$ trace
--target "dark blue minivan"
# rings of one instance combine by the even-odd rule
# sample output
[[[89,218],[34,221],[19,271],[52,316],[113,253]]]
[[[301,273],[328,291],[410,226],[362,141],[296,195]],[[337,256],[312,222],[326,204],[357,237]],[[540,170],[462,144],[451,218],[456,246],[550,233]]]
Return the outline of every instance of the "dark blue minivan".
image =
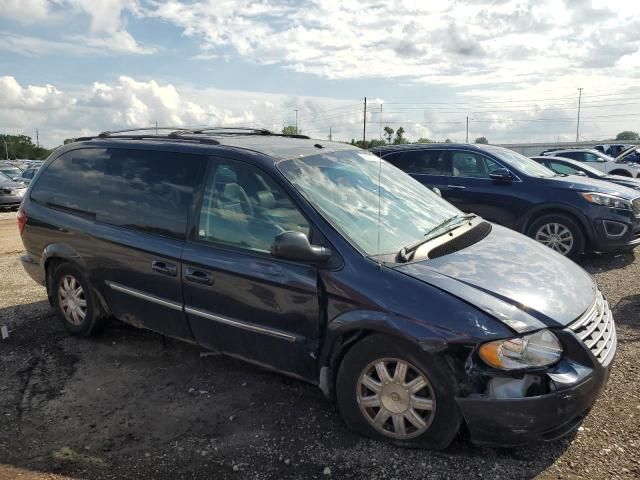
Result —
[[[406,174],[368,152],[343,144],[253,130],[176,130],[166,134],[121,132],[80,139],[55,151],[32,180],[17,218],[25,250],[22,261],[27,272],[46,287],[49,299],[64,327],[73,335],[91,335],[112,318],[250,361],[319,386],[328,397],[336,399],[347,425],[362,434],[401,445],[445,449],[465,423],[474,442],[495,445],[516,445],[556,439],[574,430],[593,405],[606,382],[616,350],[616,331],[610,308],[590,276],[574,263],[523,235],[461,211]]]
[[[423,184],[439,190],[444,198],[465,212],[473,212],[488,220],[511,228],[529,236],[566,256],[574,257],[586,250],[605,251],[618,251],[631,250],[640,244],[640,191],[592,179],[559,175],[535,161],[508,149],[491,145],[449,144],[433,144],[393,145],[372,149],[373,152],[404,171]]]

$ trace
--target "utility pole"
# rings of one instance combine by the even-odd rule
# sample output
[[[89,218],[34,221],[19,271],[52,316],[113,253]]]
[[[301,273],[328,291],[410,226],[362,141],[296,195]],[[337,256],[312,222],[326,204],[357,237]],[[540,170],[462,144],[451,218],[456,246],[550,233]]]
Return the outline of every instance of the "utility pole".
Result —
[[[466,116],[466,142],[468,145],[469,141],[469,118],[470,117]]]
[[[39,132],[37,128],[36,130],[36,138],[37,148],[39,148]]]
[[[364,98],[364,108],[363,127],[363,147],[361,148],[366,148],[366,125],[367,105],[367,100],[365,96]]]
[[[382,111],[383,105],[381,102],[380,107],[380,114],[379,121],[380,127],[379,125],[380,131],[379,136],[379,140],[382,141]]]
[[[576,138],[576,143],[579,142],[579,131],[580,121],[581,101],[581,95],[583,88],[578,88],[579,92],[579,96],[578,111],[577,119]]]
[[[5,147],[6,160],[9,160],[8,148],[7,143],[5,139],[3,139],[3,140]]]
[[[295,130],[296,136],[298,133],[298,109],[295,109]]]
[[[329,141],[332,141],[332,127],[330,127],[329,132]]]
[[[158,124],[156,119],[155,124],[156,135],[158,135]]]

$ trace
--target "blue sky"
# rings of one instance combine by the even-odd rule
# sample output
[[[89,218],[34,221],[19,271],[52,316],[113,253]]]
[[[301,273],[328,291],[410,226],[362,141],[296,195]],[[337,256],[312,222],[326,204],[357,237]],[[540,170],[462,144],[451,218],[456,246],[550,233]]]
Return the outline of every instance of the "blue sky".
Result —
[[[331,127],[334,139],[345,140],[362,137],[363,97],[369,98],[368,120],[370,136],[379,136],[380,125],[403,126],[410,138],[465,140],[466,116],[470,118],[470,140],[482,135],[493,142],[575,140],[578,87],[584,87],[581,138],[602,139],[626,129],[639,130],[637,85],[640,74],[640,19],[627,14],[625,1],[538,0],[481,0],[429,2],[359,1],[127,0],[0,0],[0,131],[33,135],[37,128],[44,143],[53,147],[66,138],[108,129],[147,126],[157,121],[162,125],[237,125],[260,126],[278,130],[294,121],[296,108],[301,131],[325,139]]]

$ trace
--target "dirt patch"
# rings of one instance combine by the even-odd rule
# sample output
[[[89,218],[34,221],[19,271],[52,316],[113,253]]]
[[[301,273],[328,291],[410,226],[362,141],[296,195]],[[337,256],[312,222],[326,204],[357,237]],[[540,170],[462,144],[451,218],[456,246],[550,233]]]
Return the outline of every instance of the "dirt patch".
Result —
[[[0,254],[0,324],[9,325],[10,339],[0,342],[0,479],[121,478],[173,479],[178,478],[480,478],[640,478],[640,323],[640,261],[631,255],[606,258],[598,256],[583,258],[582,263],[595,277],[611,303],[618,323],[619,351],[608,386],[576,436],[549,444],[514,450],[480,449],[460,437],[447,453],[400,449],[351,434],[342,423],[335,405],[325,400],[316,388],[222,356],[201,357],[198,348],[115,322],[98,337],[84,339],[68,337],[50,310],[42,287],[34,284],[22,270],[16,253]],[[14,219],[0,219],[0,243],[4,252],[21,248]]]

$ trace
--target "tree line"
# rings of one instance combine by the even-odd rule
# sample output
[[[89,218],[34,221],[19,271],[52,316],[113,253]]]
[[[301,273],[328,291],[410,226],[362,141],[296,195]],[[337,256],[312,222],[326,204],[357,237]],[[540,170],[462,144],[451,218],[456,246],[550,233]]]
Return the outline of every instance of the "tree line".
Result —
[[[31,136],[21,135],[16,135],[0,134],[0,159],[8,159],[12,160],[21,159],[29,159],[38,160],[45,159],[54,150],[41,147],[33,143]]]

